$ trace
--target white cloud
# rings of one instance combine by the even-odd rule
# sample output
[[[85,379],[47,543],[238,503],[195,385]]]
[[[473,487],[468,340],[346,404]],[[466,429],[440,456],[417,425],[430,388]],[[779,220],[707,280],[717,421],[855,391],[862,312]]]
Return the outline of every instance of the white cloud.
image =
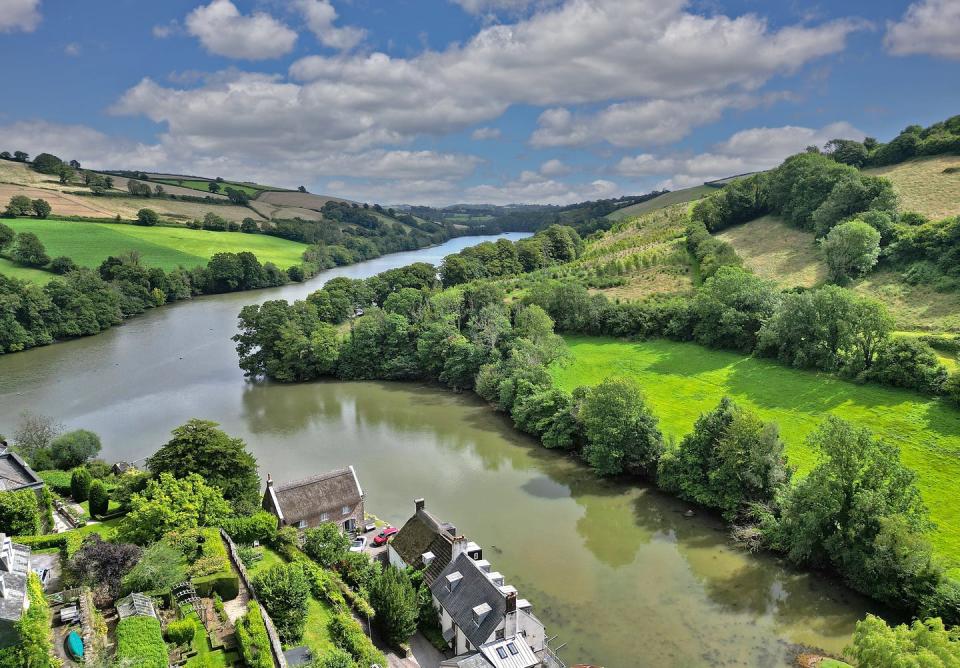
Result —
[[[811,145],[821,146],[831,139],[840,138],[863,139],[865,134],[846,122],[836,122],[818,129],[794,126],[752,128],[738,132],[726,140],[715,145],[710,151],[691,156],[676,155],[668,156],[657,156],[648,153],[623,158],[614,170],[621,175],[634,177],[659,176],[666,177],[657,186],[675,189],[698,185],[707,181],[743,173],[764,170],[775,166],[788,156],[801,151]]]
[[[278,57],[291,52],[298,34],[266,13],[257,12],[249,16],[243,16],[230,0],[212,0],[209,5],[197,7],[186,17],[186,27],[189,33],[198,38],[207,50],[215,54],[237,59],[258,60]]]
[[[559,0],[451,0],[456,4],[462,7],[466,12],[476,15],[486,15],[504,12],[512,14],[516,14],[534,8],[541,8],[558,4]]]
[[[467,189],[462,201],[470,203],[508,204],[531,203],[556,204],[560,205],[615,196],[618,192],[617,184],[607,180],[599,179],[588,183],[576,184],[568,184],[531,171],[523,171],[517,180],[501,184],[481,184]]]
[[[303,16],[309,29],[313,32],[323,45],[340,50],[349,50],[363,40],[366,34],[364,29],[349,26],[337,28],[333,24],[337,17],[337,13],[329,0],[296,0],[294,4]]]
[[[538,125],[529,142],[536,147],[581,146],[605,141],[617,146],[660,145],[676,142],[686,136],[694,127],[718,120],[726,109],[752,107],[760,102],[758,97],[746,95],[727,96],[700,95],[691,98],[671,100],[663,99],[613,104],[593,115],[577,115],[565,108],[554,108],[543,111],[538,120]]]
[[[560,176],[568,174],[572,171],[569,166],[558,159],[551,159],[541,164],[539,170],[540,174],[547,176]]]
[[[501,136],[501,132],[499,128],[489,127],[481,127],[474,130],[471,135],[472,139],[479,141],[486,140],[499,139]]]
[[[71,42],[64,47],[64,54],[73,57],[78,57],[82,52],[82,48],[80,44],[75,42]]]
[[[888,50],[895,55],[927,54],[951,58],[960,58],[960,3],[955,0],[921,0],[910,5],[899,22],[888,22],[884,41]]]
[[[33,32],[39,24],[42,18],[39,11],[40,0],[0,0],[0,33],[18,31]]]
[[[155,25],[152,29],[152,34],[159,39],[165,39],[174,35],[180,34],[182,32],[182,28],[180,24],[177,20],[172,20],[166,24]]]

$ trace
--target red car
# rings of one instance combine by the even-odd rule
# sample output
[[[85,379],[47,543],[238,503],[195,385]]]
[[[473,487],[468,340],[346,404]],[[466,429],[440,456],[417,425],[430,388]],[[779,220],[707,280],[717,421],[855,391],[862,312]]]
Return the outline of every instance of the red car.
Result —
[[[375,537],[373,541],[374,545],[381,546],[387,543],[399,530],[396,527],[388,526],[380,531]]]

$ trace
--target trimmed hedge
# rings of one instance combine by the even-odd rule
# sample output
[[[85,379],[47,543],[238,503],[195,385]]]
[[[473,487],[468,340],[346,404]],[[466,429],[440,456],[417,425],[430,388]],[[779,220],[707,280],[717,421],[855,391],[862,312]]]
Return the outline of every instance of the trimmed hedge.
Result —
[[[227,601],[235,599],[239,593],[239,577],[231,571],[227,572],[216,573],[208,576],[195,578],[191,580],[194,587],[200,597],[211,597],[214,592],[218,594],[222,600]]]
[[[258,540],[262,544],[272,542],[277,535],[278,519],[270,513],[262,511],[250,516],[229,518],[223,522],[223,528],[237,545],[249,545]]]
[[[349,653],[359,666],[369,666],[375,664],[382,666],[387,666],[386,658],[372,643],[365,633],[357,620],[345,613],[338,613],[333,616],[328,624],[328,630],[335,645],[341,649]]]
[[[27,546],[34,550],[39,550],[51,548],[59,548],[67,559],[80,549],[84,536],[76,531],[69,531],[58,534],[35,536],[14,537],[14,542]]]
[[[164,641],[159,621],[152,617],[136,616],[127,618],[119,622],[116,629],[117,641],[116,660],[121,664],[126,661],[141,668],[166,668],[169,664],[169,658],[166,645]]]
[[[245,665],[251,668],[273,668],[273,659],[270,644],[265,625],[259,605],[254,601],[249,601],[247,608],[247,612],[238,622],[235,627],[237,644]]]
[[[71,472],[58,470],[44,470],[36,473],[52,491],[62,496],[70,496],[71,492],[71,488],[70,484],[71,478]]]

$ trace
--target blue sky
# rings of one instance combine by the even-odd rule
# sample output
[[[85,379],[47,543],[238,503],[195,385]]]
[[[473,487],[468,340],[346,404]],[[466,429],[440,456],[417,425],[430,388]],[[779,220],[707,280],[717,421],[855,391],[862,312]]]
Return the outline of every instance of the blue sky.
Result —
[[[938,0],[813,3],[705,0],[175,0],[148,3],[137,0],[0,0],[0,150],[49,151],[96,168],[155,170],[243,179],[384,203],[523,202],[561,203],[693,185],[705,180],[773,166],[786,155],[837,136],[890,138],[909,123],[929,124],[960,112],[960,1]]]

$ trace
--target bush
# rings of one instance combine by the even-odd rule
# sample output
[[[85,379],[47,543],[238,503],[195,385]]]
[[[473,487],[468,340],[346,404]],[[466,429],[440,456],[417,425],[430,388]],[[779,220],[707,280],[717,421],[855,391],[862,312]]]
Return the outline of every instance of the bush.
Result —
[[[16,626],[19,643],[8,655],[12,660],[12,665],[34,668],[53,668],[60,665],[53,657],[53,643],[51,637],[51,615],[49,606],[43,592],[43,586],[36,574],[30,573],[27,584],[27,599],[30,605],[22,614]]]
[[[249,516],[235,517],[228,517],[222,524],[224,529],[237,544],[252,544],[255,540],[263,544],[271,543],[277,535],[278,521],[276,516],[265,511],[261,511]]]
[[[946,383],[944,389],[946,396],[956,404],[960,406],[960,372],[954,372],[949,378]]]
[[[136,224],[143,226],[155,226],[159,221],[159,215],[154,210],[147,208],[142,208],[137,213]]]
[[[304,535],[303,551],[312,559],[325,568],[331,568],[349,552],[350,540],[334,523],[323,523],[317,527],[305,530]]]
[[[387,665],[385,656],[375,648],[357,621],[347,613],[340,613],[333,616],[328,625],[328,630],[334,644],[339,648],[349,653],[354,659],[358,666],[370,666],[376,664],[382,666]]]
[[[89,503],[90,515],[93,517],[103,516],[107,514],[110,500],[105,484],[99,480],[94,480],[91,484],[89,491]]]
[[[167,640],[177,645],[184,645],[191,642],[196,634],[197,630],[197,623],[192,615],[183,619],[172,621],[167,625],[166,634]]]
[[[49,263],[50,259],[43,244],[35,234],[28,232],[21,232],[16,235],[13,247],[11,253],[11,258],[17,263],[32,267],[43,267]]]
[[[876,360],[864,377],[888,385],[915,389],[923,392],[937,394],[943,391],[948,379],[947,371],[929,345],[919,340],[907,338],[895,338],[885,342],[878,349]]]
[[[282,640],[287,644],[298,644],[302,636],[306,620],[307,604],[310,593],[310,585],[302,564],[278,564],[254,578],[253,587],[257,594],[258,599],[265,608],[273,621]]]
[[[250,601],[247,606],[247,613],[236,623],[236,638],[239,650],[245,665],[251,668],[270,668],[274,666],[269,639],[259,605],[254,601]]]
[[[173,547],[161,541],[153,544],[145,549],[140,559],[130,572],[123,579],[122,587],[124,592],[143,591],[163,591],[184,580],[185,576],[182,557]]]
[[[899,668],[903,666],[960,666],[960,639],[944,627],[944,623],[938,618],[913,621],[910,626],[903,624],[892,628],[881,618],[868,614],[865,619],[857,623],[851,647],[846,651],[859,665],[874,668]]]
[[[36,473],[52,491],[61,496],[68,496],[71,492],[71,472],[62,470],[43,470]]]
[[[80,502],[87,501],[89,497],[89,493],[92,482],[92,477],[85,467],[79,467],[73,470],[71,477],[71,495],[75,501]]]
[[[862,276],[875,266],[879,258],[881,234],[876,229],[864,222],[857,220],[838,225],[832,228],[821,243],[823,249],[831,280],[839,283]]]
[[[42,518],[39,503],[36,495],[31,489],[16,491],[0,492],[0,532],[14,536],[27,536],[40,533],[42,529]]]
[[[406,643],[417,629],[418,597],[406,572],[389,565],[374,581],[370,593],[370,601],[377,613],[375,620],[378,627],[387,641],[395,646]]]
[[[199,595],[207,597],[211,596],[215,593],[219,595],[223,601],[227,601],[235,599],[239,593],[239,577],[231,572],[229,573],[219,573],[203,577],[193,578],[191,581]]]
[[[120,621],[116,629],[117,644],[116,659],[119,665],[134,665],[140,668],[166,668],[169,664],[169,658],[166,645],[164,641],[159,620],[152,617],[134,616]]]
[[[64,256],[59,256],[53,259],[50,264],[50,270],[56,274],[63,275],[75,270],[78,268],[75,262],[70,257]]]

